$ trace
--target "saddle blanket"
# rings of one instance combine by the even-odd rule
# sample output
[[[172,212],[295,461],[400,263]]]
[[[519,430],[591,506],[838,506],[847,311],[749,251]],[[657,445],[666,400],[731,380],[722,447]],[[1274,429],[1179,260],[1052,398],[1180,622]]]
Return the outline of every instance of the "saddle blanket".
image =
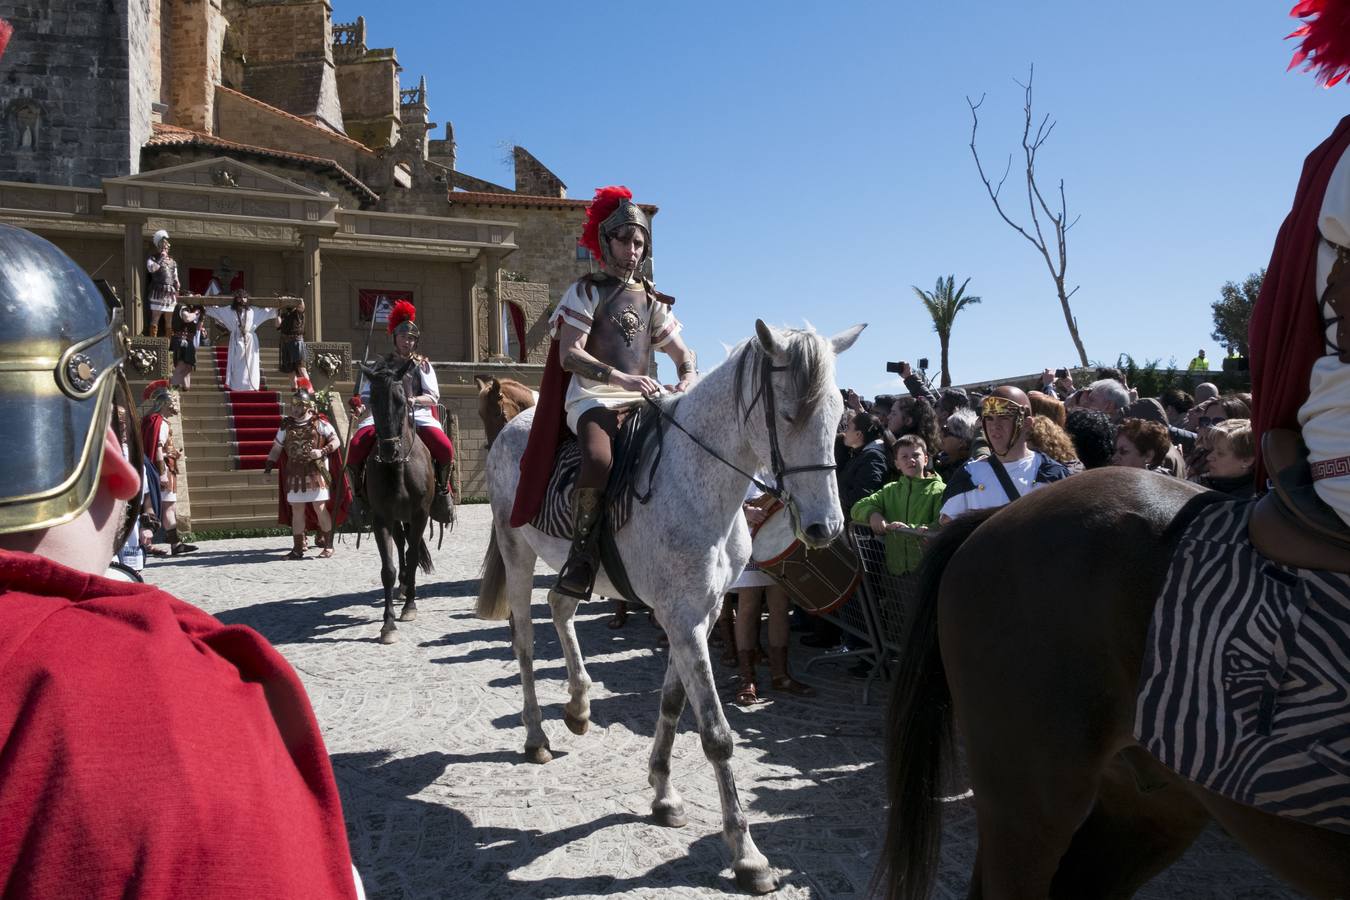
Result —
[[[1350,833],[1350,576],[1286,567],[1262,557],[1247,541],[1247,528],[1252,502],[1218,502],[1202,510],[1181,535],[1152,618],[1137,697],[1135,735],[1145,749],[1178,774],[1237,802],[1319,827]]]
[[[530,524],[549,536],[571,541],[574,520],[573,507],[573,486],[580,469],[581,455],[578,442],[573,438],[561,442],[556,455],[553,472],[539,510]],[[618,497],[607,493],[608,507],[605,519],[614,532],[619,531],[627,521],[632,509],[632,494],[628,491],[620,491]]]

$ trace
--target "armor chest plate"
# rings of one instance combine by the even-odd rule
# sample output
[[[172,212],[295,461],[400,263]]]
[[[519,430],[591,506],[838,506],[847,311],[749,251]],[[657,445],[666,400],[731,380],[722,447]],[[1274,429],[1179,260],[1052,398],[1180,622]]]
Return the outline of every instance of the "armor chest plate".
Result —
[[[284,447],[287,454],[288,472],[299,472],[311,467],[310,451],[318,447],[318,435],[314,417],[307,422],[299,423],[288,420]]]
[[[170,257],[166,259],[162,262],[157,270],[151,273],[151,281],[154,286],[168,288],[172,286],[176,278],[177,262]]]
[[[280,313],[279,332],[292,337],[302,337],[304,332],[305,313],[297,309],[293,308]]]
[[[598,285],[594,289],[600,292],[601,304],[596,311],[585,348],[592,356],[615,369],[631,375],[645,374],[648,368],[651,352],[651,340],[650,325],[653,302],[642,285],[633,285],[617,292],[612,282]]]

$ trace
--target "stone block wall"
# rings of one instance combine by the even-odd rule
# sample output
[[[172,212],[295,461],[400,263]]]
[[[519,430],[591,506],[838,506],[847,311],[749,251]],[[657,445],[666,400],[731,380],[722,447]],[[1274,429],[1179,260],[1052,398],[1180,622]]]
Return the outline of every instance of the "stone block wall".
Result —
[[[201,0],[197,2],[171,3],[161,11],[167,27],[160,29],[168,59],[166,91],[168,110],[165,118],[168,122],[201,131],[211,131],[214,118],[215,86],[221,80],[221,52],[227,25],[219,0]]]
[[[566,198],[566,185],[553,173],[523,147],[515,146],[513,150],[513,159],[516,191],[522,194],[560,198]]]
[[[247,61],[244,92],[268,104],[342,133],[344,128],[332,48],[331,7],[326,0],[255,0],[245,8],[241,25],[243,53]]]
[[[371,147],[380,148],[392,146],[399,138],[399,87],[397,58],[391,49],[367,50],[357,57],[339,62],[336,68],[337,86],[341,102],[344,125],[349,136]]]
[[[216,133],[219,137],[247,144],[309,155],[333,160],[358,178],[373,159],[373,154],[341,135],[307,125],[264,105],[252,101],[229,89],[216,89]]]
[[[323,312],[322,330],[325,340],[350,342],[355,358],[360,358],[366,346],[369,323],[359,323],[359,290],[365,289],[412,290],[422,332],[421,351],[435,362],[467,359],[463,305],[466,301],[461,285],[460,264],[426,260],[342,256],[331,250],[324,250],[321,289]],[[384,325],[376,325],[370,343],[372,356],[383,355],[392,348]]]
[[[131,147],[131,59],[133,42],[138,59],[145,54],[141,35],[129,42],[127,29],[132,18],[127,2],[139,4],[145,0],[66,0],[60,4],[38,0],[3,0],[0,12],[16,29],[4,59],[0,91],[0,180],[98,188],[103,178],[124,176],[138,172],[139,155]],[[135,21],[144,22],[145,16],[138,10]]]
[[[456,457],[460,467],[461,488],[460,498],[486,499],[487,491],[484,468],[488,450],[486,435],[478,409],[478,388],[474,381],[474,375],[517,380],[537,390],[542,376],[542,366],[480,363],[436,363],[435,368],[443,404],[458,417],[459,437],[456,447]]]

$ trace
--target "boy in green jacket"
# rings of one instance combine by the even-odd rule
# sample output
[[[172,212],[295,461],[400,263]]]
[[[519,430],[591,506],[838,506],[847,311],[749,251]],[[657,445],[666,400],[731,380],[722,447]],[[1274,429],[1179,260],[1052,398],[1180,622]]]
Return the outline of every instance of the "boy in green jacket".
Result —
[[[885,554],[888,571],[896,576],[916,570],[924,549],[917,537],[898,531],[903,528],[927,529],[938,521],[945,484],[938,475],[925,476],[928,460],[927,449],[921,436],[910,434],[899,437],[892,449],[894,462],[900,476],[876,492],[858,501],[850,511],[853,522],[868,524],[876,535],[885,535]]]

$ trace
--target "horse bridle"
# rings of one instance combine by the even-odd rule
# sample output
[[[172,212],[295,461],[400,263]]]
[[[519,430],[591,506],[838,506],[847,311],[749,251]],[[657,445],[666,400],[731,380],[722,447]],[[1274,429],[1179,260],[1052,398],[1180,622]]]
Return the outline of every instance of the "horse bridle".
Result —
[[[413,441],[407,438],[406,429],[400,428],[398,436],[391,438],[385,438],[379,437],[377,428],[377,438],[374,456],[377,463],[388,465],[401,465],[407,463],[412,453],[413,447]],[[386,444],[391,444],[398,448],[399,455],[391,459],[384,457],[383,448]],[[415,410],[405,399],[405,404],[408,408],[406,418],[414,423],[413,431],[415,432]]]
[[[754,475],[743,470],[689,431],[652,398],[646,397],[648,402],[663,418],[685,434],[696,445],[720,462],[746,477],[761,490],[774,498],[788,510],[792,522],[794,534],[800,534],[801,526],[800,510],[785,485],[786,475],[815,471],[832,471],[838,467],[832,463],[788,467],[781,452],[776,423],[776,404],[772,377],[773,373],[787,371],[788,366],[774,366],[768,354],[764,352],[759,388],[746,411],[747,420],[757,403],[764,401],[765,421],[770,447],[770,465],[776,484],[767,484]]]

